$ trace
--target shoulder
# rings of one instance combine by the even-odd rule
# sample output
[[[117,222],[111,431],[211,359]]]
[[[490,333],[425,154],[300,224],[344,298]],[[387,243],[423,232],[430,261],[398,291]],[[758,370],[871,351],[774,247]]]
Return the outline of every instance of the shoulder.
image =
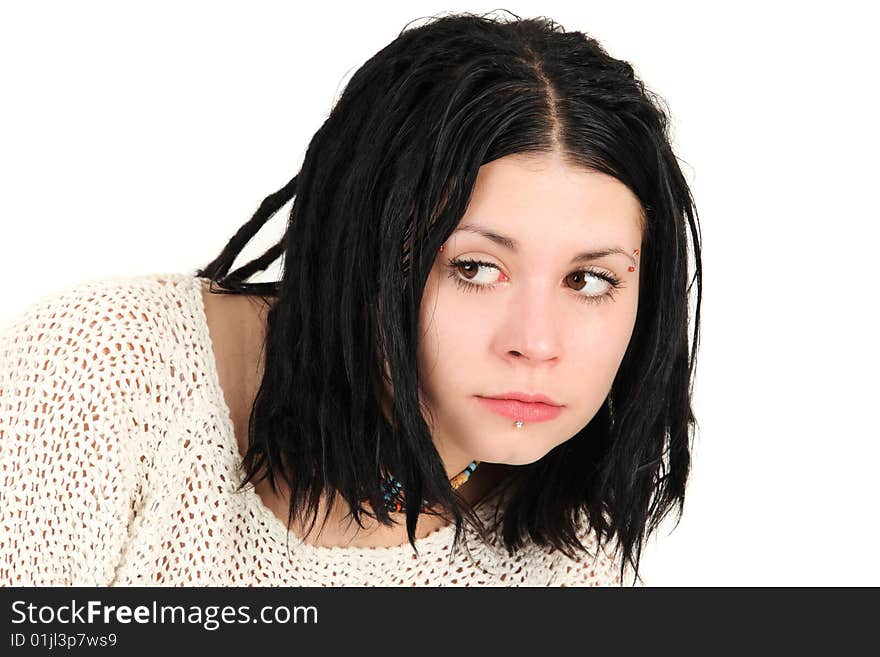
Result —
[[[586,550],[577,554],[576,558],[572,559],[560,552],[552,550],[550,586],[567,587],[614,587],[621,586],[620,563],[614,558],[612,544],[605,542],[600,546],[597,537],[589,524],[587,514],[582,511],[579,515],[577,537]]]
[[[161,423],[176,416],[169,407],[181,398],[167,369],[182,360],[169,355],[170,335],[181,333],[189,297],[168,285],[160,275],[110,278],[73,284],[35,300],[0,330],[0,500],[0,582],[55,584],[108,583],[128,539],[128,528],[147,486],[147,475],[162,436]],[[15,568],[6,570],[2,564],[13,563],[11,554],[23,558]],[[185,276],[170,279],[185,286]],[[33,527],[50,528],[35,533]]]
[[[197,310],[192,292],[196,279],[179,274],[146,274],[135,276],[118,276],[80,282],[60,288],[33,301],[0,329],[0,362],[6,367],[15,367],[22,359],[32,366],[45,369],[54,363],[84,369],[89,365],[119,360],[125,352],[140,352],[142,356],[146,350],[143,344],[135,344],[148,337],[154,341],[167,333],[156,330],[184,322]]]
[[[17,423],[41,401],[45,422],[70,422],[60,411],[65,409],[83,419],[96,414],[111,424],[140,405],[149,404],[153,381],[169,380],[169,368],[176,362],[174,341],[184,339],[182,326],[192,317],[193,296],[182,292],[193,289],[194,279],[178,274],[121,276],[81,282],[59,289],[34,301],[0,329],[0,398],[3,402],[6,421]]]
[[[189,355],[196,340],[197,321],[193,318],[198,294],[197,279],[180,274],[120,276],[75,283],[38,298],[0,329],[0,475],[31,470],[35,477],[48,465],[106,482],[124,472],[126,477],[141,474],[164,436],[164,427],[182,415],[192,377],[190,371],[198,361]]]
[[[36,341],[75,336],[78,340],[71,340],[71,344],[102,334],[139,331],[163,317],[170,317],[175,307],[179,310],[191,310],[193,305],[192,289],[197,289],[198,279],[180,274],[145,274],[130,276],[119,276],[83,281],[57,289],[33,301],[3,326],[0,332],[8,348],[10,339],[14,345],[23,337]]]

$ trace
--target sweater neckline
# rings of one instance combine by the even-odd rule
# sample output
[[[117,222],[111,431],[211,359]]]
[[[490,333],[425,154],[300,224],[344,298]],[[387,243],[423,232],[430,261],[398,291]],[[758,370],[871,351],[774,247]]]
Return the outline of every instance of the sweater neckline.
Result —
[[[193,304],[196,309],[197,328],[202,354],[203,365],[215,403],[221,411],[222,435],[229,459],[235,464],[235,472],[240,475],[242,458],[239,451],[230,409],[226,401],[220,381],[202,293],[202,282],[210,279],[190,276]],[[412,545],[408,542],[393,546],[318,546],[307,542],[289,528],[262,500],[251,482],[241,491],[249,505],[264,522],[275,538],[282,542],[289,540],[302,550],[316,557],[337,555],[358,556],[402,556],[408,551],[412,554]],[[455,528],[455,523],[449,523],[416,540],[415,545],[420,555],[434,548],[448,545]]]

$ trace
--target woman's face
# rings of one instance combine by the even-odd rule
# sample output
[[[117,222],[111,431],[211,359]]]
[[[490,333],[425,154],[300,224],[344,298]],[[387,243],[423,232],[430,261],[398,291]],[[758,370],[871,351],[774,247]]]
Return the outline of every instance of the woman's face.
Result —
[[[632,192],[616,178],[567,165],[557,155],[508,156],[481,167],[467,211],[437,257],[425,287],[420,313],[419,365],[422,403],[432,411],[426,419],[450,477],[474,460],[513,465],[532,463],[580,431],[594,416],[606,398],[632,334],[638,305],[639,260],[642,235],[640,203]],[[513,423],[529,409],[513,407],[514,418],[496,412],[505,402],[493,403],[481,399],[516,392],[545,395],[561,406],[556,417],[542,421],[525,417],[521,429]],[[580,253],[619,248],[620,253],[573,262]],[[507,245],[480,234],[477,230],[507,237]],[[481,261],[481,265],[461,263],[470,260]],[[620,282],[615,290],[611,278]]]

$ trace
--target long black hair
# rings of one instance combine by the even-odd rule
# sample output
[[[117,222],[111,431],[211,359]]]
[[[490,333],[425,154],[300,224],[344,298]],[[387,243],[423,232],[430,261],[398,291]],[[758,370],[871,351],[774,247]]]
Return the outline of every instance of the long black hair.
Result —
[[[277,492],[275,476],[283,477],[291,493],[289,519],[311,513],[313,527],[321,495],[344,497],[360,527],[362,514],[393,525],[382,503],[381,482],[390,471],[404,486],[407,534],[414,550],[416,522],[422,498],[456,523],[454,546],[459,544],[465,520],[488,536],[469,504],[452,488],[420,406],[417,350],[420,299],[437,252],[463,216],[480,166],[510,154],[559,153],[572,165],[608,174],[625,184],[641,202],[645,221],[641,255],[639,304],[633,334],[606,401],[585,428],[532,464],[506,467],[503,502],[495,529],[512,555],[528,540],[553,547],[571,558],[586,549],[578,539],[579,518],[586,517],[600,545],[614,540],[622,577],[629,563],[637,575],[643,543],[673,507],[682,515],[694,426],[691,399],[699,332],[701,273],[699,224],[692,196],[669,142],[668,113],[662,100],[643,86],[629,63],[611,57],[595,39],[544,18],[504,20],[486,15],[451,14],[404,30],[353,74],[335,107],[309,144],[301,169],[283,188],[267,197],[249,222],[242,226],[217,258],[195,274],[212,281],[212,291],[274,298],[267,319],[264,375],[250,413],[244,485],[267,478]],[[293,199],[284,237],[263,255],[230,272],[235,257],[269,219]],[[245,282],[282,257],[282,279],[276,283]],[[381,410],[386,383],[394,390],[389,417]],[[689,315],[692,283],[697,282],[695,312]],[[693,277],[688,266],[688,234],[693,244]]]

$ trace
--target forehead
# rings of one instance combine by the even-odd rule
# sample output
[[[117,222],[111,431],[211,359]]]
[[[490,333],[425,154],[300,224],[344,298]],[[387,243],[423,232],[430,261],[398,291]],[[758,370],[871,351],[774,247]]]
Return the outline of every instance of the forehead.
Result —
[[[569,164],[557,154],[505,156],[480,167],[469,205],[461,224],[474,221],[510,232],[516,231],[524,236],[535,236],[559,231],[563,234],[575,231],[580,235],[586,233],[633,242],[641,241],[643,213],[641,203],[628,187],[612,176]]]

